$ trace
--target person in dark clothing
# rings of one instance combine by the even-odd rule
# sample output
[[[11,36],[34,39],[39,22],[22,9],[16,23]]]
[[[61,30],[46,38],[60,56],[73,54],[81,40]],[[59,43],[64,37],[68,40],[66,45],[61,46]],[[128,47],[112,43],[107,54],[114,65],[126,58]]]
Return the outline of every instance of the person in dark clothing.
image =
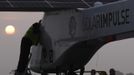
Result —
[[[30,49],[32,45],[37,45],[40,41],[40,24],[41,26],[40,21],[39,23],[35,23],[31,26],[23,37],[21,41],[20,50],[20,55],[18,64],[17,69],[15,72],[15,75],[24,75],[26,67],[27,67],[29,61],[29,57],[28,59],[30,53]]]
[[[110,75],[115,75],[116,73],[115,69],[111,68],[109,71]]]
[[[106,71],[102,71],[98,72],[99,74],[100,75],[107,75]]]
[[[80,75],[83,75],[85,70],[85,67],[84,67],[80,69]]]
[[[96,75],[96,70],[94,69],[91,70],[91,75]]]

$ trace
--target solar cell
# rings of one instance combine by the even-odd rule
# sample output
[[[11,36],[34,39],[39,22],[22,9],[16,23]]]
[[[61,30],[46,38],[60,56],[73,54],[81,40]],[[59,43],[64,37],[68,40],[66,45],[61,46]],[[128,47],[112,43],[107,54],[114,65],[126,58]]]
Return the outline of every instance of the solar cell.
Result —
[[[9,7],[11,6],[7,3],[8,2],[3,1],[0,1],[0,8]]]
[[[25,11],[23,10],[28,11],[47,11],[48,9],[51,10],[55,9],[59,8],[57,9],[64,8],[88,8],[95,2],[99,0],[97,0],[0,0],[0,11],[12,11],[10,10],[15,11],[15,10],[18,11]],[[101,1],[105,3],[115,1],[117,0],[100,0]]]

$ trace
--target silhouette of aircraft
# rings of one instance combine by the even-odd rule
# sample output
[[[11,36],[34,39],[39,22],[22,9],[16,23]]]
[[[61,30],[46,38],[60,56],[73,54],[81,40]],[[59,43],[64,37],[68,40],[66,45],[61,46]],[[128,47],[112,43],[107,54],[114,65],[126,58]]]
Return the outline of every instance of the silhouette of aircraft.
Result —
[[[43,46],[47,46],[47,48],[45,52],[46,56],[44,56],[44,61],[42,65],[40,66],[43,71],[43,72],[50,73],[57,73],[57,75],[62,72],[68,75],[71,74],[68,72],[74,72],[79,69],[83,69],[84,67],[90,60],[97,51],[104,45],[110,42],[119,40],[133,37],[134,35],[133,29],[134,31],[133,23],[134,25],[133,17],[134,19],[133,12],[133,0],[123,0],[125,1],[120,1],[109,3],[103,5],[92,7],[85,9],[81,10],[77,9],[68,9],[46,12],[44,17],[42,20],[42,25],[41,29],[43,34]],[[31,66],[32,70],[41,73],[39,69],[37,70]]]
[[[21,0],[4,0],[0,2],[1,5],[2,3],[4,7],[0,6],[0,10],[3,11],[45,11],[45,13],[41,23],[42,38],[41,46],[42,44],[42,51],[38,54],[39,51],[32,51],[32,54],[30,64],[30,69],[35,72],[42,73],[42,75],[44,75],[47,73],[55,73],[58,75],[61,73],[65,73],[67,75],[75,75],[75,71],[79,69],[82,70],[79,72],[83,75],[85,65],[86,65],[99,49],[100,48],[104,45],[110,42],[124,39],[128,38],[132,38],[134,35],[134,8],[133,6],[134,0],[122,0],[118,1],[114,0],[99,0],[105,3],[102,5],[97,6],[93,6],[93,3],[97,1],[98,0],[58,0],[60,1],[54,0],[40,0],[36,1],[26,0],[21,1]],[[40,60],[36,62],[36,58],[38,59],[37,55],[40,55]],[[82,9],[76,9],[78,8],[84,8]]]

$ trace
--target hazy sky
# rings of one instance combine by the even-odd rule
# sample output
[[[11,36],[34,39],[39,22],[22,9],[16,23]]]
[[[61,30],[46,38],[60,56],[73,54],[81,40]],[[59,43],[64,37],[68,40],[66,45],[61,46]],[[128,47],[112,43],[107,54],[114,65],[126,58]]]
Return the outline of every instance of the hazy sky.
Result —
[[[19,57],[20,45],[21,38],[24,34],[28,28],[29,27],[34,23],[40,21],[38,20],[42,19],[44,13],[42,12],[0,12],[0,75],[9,75],[9,72],[14,69],[16,69],[16,68],[18,61]],[[13,35],[6,35],[4,31],[4,29],[6,25],[14,25],[16,29],[16,33]]]
[[[30,26],[34,23],[40,21],[38,20],[42,19],[44,13],[42,12],[0,12],[0,75],[9,75],[9,72],[12,70],[16,69],[16,68],[18,61],[20,48],[20,44],[21,38],[24,34],[28,28]],[[102,47],[91,60],[87,65],[86,68],[88,70],[92,70],[90,69],[94,68],[98,70],[104,70],[108,71],[110,68],[114,68],[121,71],[125,73],[132,72],[134,72],[134,39],[128,39],[130,40],[126,40],[115,42],[110,43]],[[4,31],[4,29],[6,25],[14,25],[16,29],[16,33],[13,35],[6,35]]]

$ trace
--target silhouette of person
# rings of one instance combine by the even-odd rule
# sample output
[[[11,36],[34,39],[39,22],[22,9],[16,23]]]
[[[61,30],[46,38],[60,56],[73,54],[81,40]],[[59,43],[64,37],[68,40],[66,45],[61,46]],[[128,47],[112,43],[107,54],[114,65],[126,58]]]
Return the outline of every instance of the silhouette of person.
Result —
[[[81,67],[80,74],[81,75],[83,75],[85,70],[84,66],[82,69]]]
[[[106,75],[108,74],[104,71],[99,71],[99,73],[98,71],[99,75]]]
[[[91,70],[91,75],[95,75],[96,74],[96,70],[94,69]]]
[[[77,75],[74,71],[70,70],[68,73],[68,75]]]
[[[15,75],[24,75],[25,74],[25,70],[27,66],[29,59],[28,57],[30,53],[30,49],[32,45],[37,45],[40,41],[40,25],[41,27],[40,21],[38,24],[37,22],[35,23],[27,30],[26,34],[22,37],[20,51],[20,55],[18,64],[17,69],[15,72]]]
[[[110,75],[115,75],[116,72],[112,67],[109,71]]]

